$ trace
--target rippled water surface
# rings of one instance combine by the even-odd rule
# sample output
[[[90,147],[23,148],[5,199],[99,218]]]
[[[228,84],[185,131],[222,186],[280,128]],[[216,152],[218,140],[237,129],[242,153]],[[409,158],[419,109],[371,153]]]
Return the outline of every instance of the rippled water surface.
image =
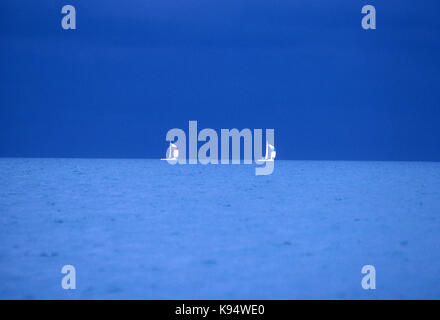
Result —
[[[255,165],[172,165],[158,160],[55,159],[0,159],[0,298],[27,299],[115,298],[182,299],[259,299],[332,298],[336,299],[419,298],[440,298],[440,164],[416,162],[344,162],[276,161],[274,174],[267,176],[255,176]],[[375,265],[377,275],[377,290],[366,291],[361,288],[361,267],[367,264]],[[67,264],[75,265],[77,277],[77,290],[61,289],[61,267]]]

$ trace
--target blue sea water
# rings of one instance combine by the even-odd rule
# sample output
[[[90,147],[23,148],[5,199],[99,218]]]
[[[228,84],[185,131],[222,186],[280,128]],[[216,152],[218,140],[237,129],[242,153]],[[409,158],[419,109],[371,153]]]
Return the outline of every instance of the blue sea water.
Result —
[[[157,160],[64,159],[4,159],[0,160],[0,299],[19,299],[248,299],[440,299],[440,163],[416,162],[366,162],[276,161],[274,174],[267,176],[255,176],[255,165],[172,165]],[[76,266],[77,290],[63,290],[61,286],[61,267],[68,264]],[[376,266],[376,290],[364,290],[361,286],[361,267],[368,264]]]

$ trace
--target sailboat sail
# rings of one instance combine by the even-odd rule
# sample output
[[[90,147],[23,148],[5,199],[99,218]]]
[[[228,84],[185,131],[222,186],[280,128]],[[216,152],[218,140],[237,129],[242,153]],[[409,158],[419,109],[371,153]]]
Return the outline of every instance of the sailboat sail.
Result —
[[[177,145],[174,144],[170,142],[170,145],[167,151],[166,158],[160,160],[177,160],[179,153]],[[169,153],[168,151],[169,149]]]
[[[172,153],[170,148],[170,156],[171,158],[171,154],[173,155],[172,156],[173,159],[177,159],[179,154],[179,151],[177,145],[173,144],[171,144],[172,148]]]
[[[275,149],[275,147],[273,145],[269,144],[268,143],[268,147],[270,150],[269,158],[267,159],[272,160],[274,160],[276,154]]]
[[[170,141],[169,151],[169,155],[167,155],[167,159],[173,158],[172,157],[172,145]]]
[[[263,162],[270,161],[274,161],[276,155],[275,148],[275,147],[267,142],[266,143],[266,151],[264,156],[265,157],[257,161],[265,161]]]

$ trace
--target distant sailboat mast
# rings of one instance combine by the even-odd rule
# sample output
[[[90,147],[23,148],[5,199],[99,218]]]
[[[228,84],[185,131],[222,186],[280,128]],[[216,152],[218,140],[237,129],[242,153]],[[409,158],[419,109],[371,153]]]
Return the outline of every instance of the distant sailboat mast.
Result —
[[[173,158],[172,157],[172,144],[170,140],[169,152],[169,156],[166,157],[169,159]]]

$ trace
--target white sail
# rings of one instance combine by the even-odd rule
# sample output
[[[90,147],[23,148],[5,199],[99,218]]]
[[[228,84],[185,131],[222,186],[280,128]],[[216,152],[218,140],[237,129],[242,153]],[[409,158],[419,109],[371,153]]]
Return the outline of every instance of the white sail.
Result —
[[[177,160],[179,153],[177,145],[174,144],[170,142],[170,145],[167,151],[167,154],[165,159],[160,159],[163,160]],[[169,153],[168,151],[169,149]]]
[[[261,159],[256,161],[262,162],[273,161],[274,161],[276,154],[275,147],[267,142],[266,143],[266,150],[264,158]]]
[[[174,144],[172,144],[173,149],[172,156],[173,159],[177,159],[179,155],[179,151],[177,146]]]
[[[269,160],[273,160],[272,161],[275,159],[276,155],[275,147],[273,145],[269,144],[268,145],[268,146],[270,150],[270,156]]]

